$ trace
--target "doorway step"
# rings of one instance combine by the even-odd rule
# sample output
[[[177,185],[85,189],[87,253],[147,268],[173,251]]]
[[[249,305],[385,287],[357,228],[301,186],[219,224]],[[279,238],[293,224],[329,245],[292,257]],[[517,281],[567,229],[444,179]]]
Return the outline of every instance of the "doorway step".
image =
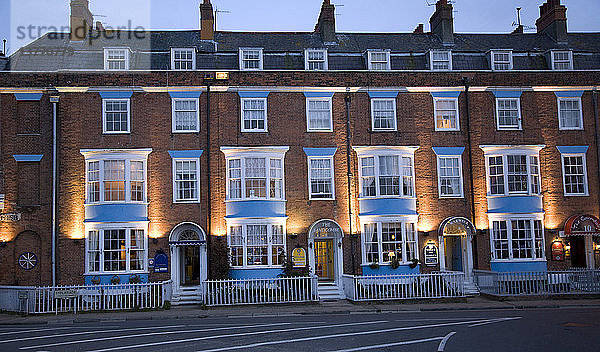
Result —
[[[318,282],[318,293],[320,301],[329,300],[339,300],[345,298],[341,289],[339,285],[334,282]]]
[[[465,281],[464,284],[464,291],[466,296],[469,297],[478,296],[480,295],[480,291],[477,285],[472,281]]]
[[[198,305],[202,304],[202,293],[200,287],[181,287],[179,292],[174,292],[172,298],[171,305]]]

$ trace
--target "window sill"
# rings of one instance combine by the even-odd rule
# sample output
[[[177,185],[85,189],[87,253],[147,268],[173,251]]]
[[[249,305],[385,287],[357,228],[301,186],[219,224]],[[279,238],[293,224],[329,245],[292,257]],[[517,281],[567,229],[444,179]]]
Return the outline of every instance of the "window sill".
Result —
[[[437,129],[436,127],[435,132],[461,132],[461,130],[459,129]]]
[[[94,202],[90,203],[88,202],[84,203],[84,206],[97,205],[113,205],[117,204],[124,205],[149,205],[149,202],[140,202],[114,201],[106,201],[102,202]]]
[[[337,199],[333,198],[310,198],[309,196],[309,201],[334,201]]]
[[[547,260],[545,259],[539,259],[535,258],[537,259],[493,259],[489,262],[492,263],[497,263],[516,262],[547,262]]]
[[[374,196],[370,197],[359,197],[358,199],[359,201],[363,200],[367,200],[386,199],[400,199],[415,200],[418,198],[414,197],[396,196]]]
[[[583,127],[575,128],[571,128],[559,127],[559,131],[583,131],[584,129]]]
[[[189,130],[181,131],[177,130],[179,131],[172,131],[172,134],[191,134],[198,133],[201,131],[197,130]]]
[[[370,132],[374,133],[379,132],[397,132],[397,129],[371,129]]]
[[[585,193],[587,194],[564,194],[565,197],[588,197],[589,195],[589,193]]]
[[[17,136],[21,137],[32,136],[41,136],[41,133],[17,133]]]
[[[268,133],[268,130],[241,130],[241,133]]]
[[[266,265],[257,265],[255,266],[232,266],[231,269],[234,270],[242,270],[261,269],[279,269],[283,270],[283,266],[281,265],[270,265],[272,266]]]
[[[92,276],[99,275],[120,275],[141,274],[149,274],[149,271],[145,270],[141,270],[143,271],[116,271],[110,272],[106,271],[102,272],[86,272],[82,275]]]
[[[439,196],[439,199],[464,199],[464,195],[452,195],[454,196],[449,195],[447,196]]]
[[[202,202],[199,200],[191,200],[187,201],[175,201],[171,204],[177,205],[178,204],[199,204]]]
[[[105,132],[107,131],[103,132],[103,135],[127,135],[132,133],[130,131],[118,132]]]
[[[308,130],[305,132],[310,133],[332,133],[335,131],[331,130]]]
[[[518,127],[498,127],[497,130],[500,131],[522,131],[522,128]]]
[[[287,202],[287,200],[285,199],[277,199],[259,198],[250,198],[246,199],[227,199],[226,198],[225,203],[232,202],[239,202],[258,201],[266,201],[283,202]]]

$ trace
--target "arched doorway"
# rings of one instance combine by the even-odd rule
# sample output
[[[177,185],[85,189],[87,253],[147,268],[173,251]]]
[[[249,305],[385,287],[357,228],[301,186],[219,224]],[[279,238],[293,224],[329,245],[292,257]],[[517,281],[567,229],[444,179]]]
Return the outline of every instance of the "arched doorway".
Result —
[[[309,249],[309,264],[311,269],[311,273],[319,277],[319,281],[326,282],[333,282],[338,283],[343,272],[343,254],[342,245],[343,231],[339,224],[333,220],[323,219],[316,222],[310,227],[308,235]]]
[[[593,269],[597,267],[599,258],[596,258],[596,244],[594,238],[600,238],[600,220],[594,216],[590,215],[576,215],[570,217],[565,224],[564,232],[569,241],[570,253],[571,267],[576,268],[586,268]]]
[[[173,284],[173,293],[175,298],[184,291],[193,292],[199,292],[200,288],[201,282],[207,279],[206,240],[206,235],[203,229],[199,226],[190,222],[186,222],[178,225],[173,228],[169,237],[169,241],[171,258],[171,277]]]
[[[440,247],[440,270],[447,270],[461,272],[465,272],[465,277],[469,282],[472,278],[473,264],[473,250],[472,241],[476,231],[474,226],[469,219],[462,217],[451,217],[446,219],[441,223],[438,231]]]

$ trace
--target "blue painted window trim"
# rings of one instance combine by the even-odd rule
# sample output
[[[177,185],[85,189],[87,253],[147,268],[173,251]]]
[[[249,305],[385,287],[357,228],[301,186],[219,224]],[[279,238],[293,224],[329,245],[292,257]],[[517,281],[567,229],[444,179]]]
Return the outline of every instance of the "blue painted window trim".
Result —
[[[494,90],[493,93],[494,94],[496,98],[520,98],[523,92],[521,91],[498,91]]]
[[[17,101],[40,101],[43,95],[43,93],[14,93],[14,95]]]
[[[130,99],[133,93],[132,91],[105,91],[103,92],[99,92],[100,96],[104,99]]]
[[[463,154],[465,149],[465,147],[434,147],[432,148],[435,154],[439,156],[458,156]]]
[[[337,151],[337,147],[332,147],[334,148],[303,148],[304,151],[307,156],[312,157],[330,157],[334,156]]]
[[[41,155],[13,155],[14,159],[18,162],[39,162],[42,160],[43,156],[43,154]]]
[[[240,97],[241,98],[267,98],[270,92],[266,91],[256,92],[243,91],[238,92],[238,94]]]
[[[308,98],[332,98],[334,94],[334,92],[304,92],[305,97]]]
[[[458,98],[460,95],[462,91],[447,91],[445,92],[430,92],[433,97],[436,98]]]
[[[370,91],[368,93],[371,99],[372,98],[383,98],[381,99],[390,98],[397,98],[399,91]]]
[[[559,98],[581,98],[584,92],[585,91],[554,91],[555,95]]]
[[[186,91],[184,92],[168,92],[171,97],[171,98],[190,99],[196,99],[200,97],[202,93],[201,91]]]
[[[586,154],[588,150],[589,146],[557,146],[557,148],[561,154]]]
[[[203,152],[203,150],[185,150],[183,151],[168,151],[169,155],[173,158],[200,158]]]

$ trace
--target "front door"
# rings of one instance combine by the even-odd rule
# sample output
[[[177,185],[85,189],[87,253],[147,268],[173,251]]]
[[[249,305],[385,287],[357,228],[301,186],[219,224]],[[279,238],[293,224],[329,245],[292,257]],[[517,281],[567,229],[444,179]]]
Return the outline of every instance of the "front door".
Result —
[[[462,237],[458,236],[445,236],[444,239],[445,246],[446,268],[453,271],[464,271],[463,262],[463,252]]]
[[[318,276],[319,280],[328,281],[333,281],[335,277],[334,268],[334,253],[333,239],[325,239],[323,240],[315,240],[314,244],[315,256],[315,274]]]
[[[587,268],[586,254],[585,241],[585,236],[570,236],[571,256],[571,266],[574,268]]]
[[[200,246],[185,246],[181,248],[182,252],[182,262],[183,266],[181,281],[182,286],[200,286],[200,260],[199,256]]]

